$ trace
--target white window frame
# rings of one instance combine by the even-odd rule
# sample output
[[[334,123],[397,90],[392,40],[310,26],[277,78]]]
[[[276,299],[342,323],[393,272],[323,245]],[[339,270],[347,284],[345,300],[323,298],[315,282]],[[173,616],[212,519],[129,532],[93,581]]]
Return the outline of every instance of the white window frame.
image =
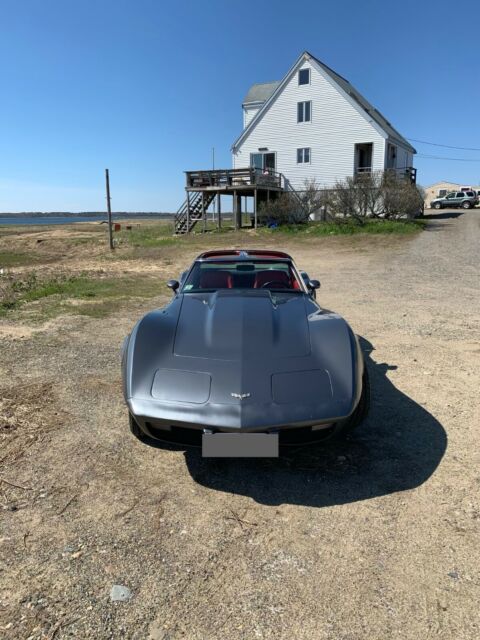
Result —
[[[310,100],[306,100],[302,101],[298,101],[297,104],[297,124],[307,124],[312,122],[312,101]],[[308,102],[310,105],[310,118],[309,120],[305,120],[305,106],[303,105],[307,104]],[[302,104],[302,120],[299,120],[299,105]]]
[[[309,147],[307,148],[297,148],[296,152],[297,164],[311,164],[311,148]],[[309,159],[307,162],[305,159],[305,151],[308,150],[308,155]],[[301,159],[299,162],[299,152],[301,152]]]
[[[297,75],[298,81],[298,86],[303,86],[310,85],[311,83],[311,69],[308,67],[301,69],[298,70],[298,77]],[[306,83],[300,83],[300,72],[302,71],[308,71],[308,82]]]

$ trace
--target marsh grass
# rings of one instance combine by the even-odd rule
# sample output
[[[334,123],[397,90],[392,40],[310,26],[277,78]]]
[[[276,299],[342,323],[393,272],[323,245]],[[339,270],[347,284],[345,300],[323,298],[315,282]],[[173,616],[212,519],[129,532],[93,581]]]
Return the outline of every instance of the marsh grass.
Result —
[[[42,258],[33,252],[0,250],[0,269],[5,268],[10,268],[20,266],[31,265],[36,264],[42,261]]]
[[[108,277],[95,273],[87,273],[73,276],[65,274],[41,277],[32,272],[21,275],[8,275],[0,281],[0,316],[8,316],[25,309],[34,319],[43,319],[65,313],[70,313],[100,317],[107,315],[117,309],[123,302],[135,298],[139,299],[150,298],[163,293],[162,283],[156,278],[142,276]]]
[[[116,232],[114,237],[117,241],[119,246],[142,247],[152,247],[173,246],[181,242],[181,237],[175,237],[173,234],[173,224],[163,221],[155,224],[142,226],[132,226],[131,230],[122,229],[120,232]]]
[[[271,229],[266,227],[259,228],[260,232],[266,235],[273,234],[283,234],[310,237],[336,235],[375,234],[398,234],[403,235],[416,233],[424,229],[426,223],[422,220],[388,220],[378,219],[368,220],[361,224],[353,220],[348,219],[344,221],[332,222],[312,222],[308,224],[294,225],[286,225]]]

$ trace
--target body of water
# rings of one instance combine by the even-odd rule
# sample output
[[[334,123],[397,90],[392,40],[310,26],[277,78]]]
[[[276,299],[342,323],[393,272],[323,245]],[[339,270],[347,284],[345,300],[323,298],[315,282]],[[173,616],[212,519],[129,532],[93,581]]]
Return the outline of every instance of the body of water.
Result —
[[[96,222],[107,221],[106,216],[82,216],[57,216],[34,217],[22,216],[0,217],[0,225],[50,225],[69,224],[79,222]],[[169,220],[169,216],[157,215],[159,216],[130,217],[126,216],[121,218],[113,217],[113,221],[118,222],[125,220],[133,221],[142,219],[155,220]]]

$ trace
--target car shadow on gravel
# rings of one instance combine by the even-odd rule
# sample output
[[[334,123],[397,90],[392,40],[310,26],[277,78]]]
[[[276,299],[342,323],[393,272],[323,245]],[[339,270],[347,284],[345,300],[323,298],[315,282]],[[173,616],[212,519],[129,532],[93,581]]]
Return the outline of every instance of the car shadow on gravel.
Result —
[[[385,374],[396,366],[375,362],[372,356],[373,346],[361,337],[361,345],[364,352],[371,379],[372,399],[370,414],[366,422],[345,441],[332,444],[319,444],[282,449],[279,459],[202,459],[200,449],[188,448],[184,455],[189,472],[196,482],[217,491],[249,496],[259,503],[271,505],[294,504],[317,507],[349,503],[418,487],[432,475],[442,459],[447,447],[447,435],[441,424],[425,409],[394,386]]]

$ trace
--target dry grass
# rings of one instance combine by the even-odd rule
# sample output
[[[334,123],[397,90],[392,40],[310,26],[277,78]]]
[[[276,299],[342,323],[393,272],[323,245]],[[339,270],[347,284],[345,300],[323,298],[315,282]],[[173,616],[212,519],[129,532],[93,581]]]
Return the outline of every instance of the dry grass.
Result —
[[[54,400],[53,384],[49,382],[44,383],[26,384],[17,385],[0,389],[0,448],[1,452],[0,459],[0,464],[15,462],[27,452],[29,448],[38,442],[50,431],[61,424],[64,415],[60,416],[57,409],[51,410]]]

